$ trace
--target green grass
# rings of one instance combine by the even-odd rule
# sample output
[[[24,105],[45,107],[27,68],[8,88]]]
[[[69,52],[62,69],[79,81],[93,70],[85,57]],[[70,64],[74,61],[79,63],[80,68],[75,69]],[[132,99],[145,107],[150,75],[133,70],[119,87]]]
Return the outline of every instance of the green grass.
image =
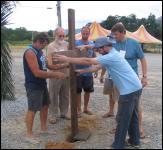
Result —
[[[162,45],[154,44],[144,44],[144,52],[157,53],[162,53]]]
[[[25,49],[28,45],[32,43],[32,41],[24,40],[26,41],[14,41],[10,42],[10,46],[11,50],[15,52],[18,51]],[[152,44],[144,44],[144,52],[158,53],[162,53],[162,45]]]
[[[20,45],[28,45],[32,43],[32,41],[28,40],[24,40],[26,41],[11,41],[10,44],[15,46]]]
[[[26,41],[15,41],[9,42],[9,45],[12,51],[13,53],[13,51],[16,52],[24,49],[30,44],[32,44],[32,41],[24,40]]]

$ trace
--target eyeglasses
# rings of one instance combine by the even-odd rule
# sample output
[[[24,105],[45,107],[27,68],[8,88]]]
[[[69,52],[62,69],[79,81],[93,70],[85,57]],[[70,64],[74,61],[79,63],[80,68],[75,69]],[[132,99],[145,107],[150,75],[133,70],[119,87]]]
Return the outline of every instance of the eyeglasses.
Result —
[[[103,49],[105,47],[103,46],[102,46],[97,49]]]
[[[57,35],[61,38],[62,37],[65,37],[65,35]]]

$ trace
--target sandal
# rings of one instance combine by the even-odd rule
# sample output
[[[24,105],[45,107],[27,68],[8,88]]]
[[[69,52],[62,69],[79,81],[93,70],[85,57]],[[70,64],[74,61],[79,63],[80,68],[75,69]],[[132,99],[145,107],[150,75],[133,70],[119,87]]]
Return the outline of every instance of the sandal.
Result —
[[[41,142],[38,138],[34,137],[29,138],[31,137],[24,137],[25,142],[27,142],[33,144],[39,144]]]
[[[144,133],[145,132],[140,132],[140,139],[145,139],[146,137]]]
[[[50,124],[56,124],[57,121],[56,118],[50,118],[49,121]]]
[[[88,115],[93,115],[93,113],[92,112],[88,110],[84,110],[83,113],[86,113]]]
[[[70,117],[65,115],[61,115],[60,118],[68,120],[72,120],[71,119]]]
[[[108,132],[111,134],[115,134],[116,130],[117,129],[112,129],[112,130]]]
[[[77,114],[78,118],[81,118],[82,117],[82,113],[80,112]]]
[[[114,117],[114,114],[107,113],[102,116],[104,118]]]

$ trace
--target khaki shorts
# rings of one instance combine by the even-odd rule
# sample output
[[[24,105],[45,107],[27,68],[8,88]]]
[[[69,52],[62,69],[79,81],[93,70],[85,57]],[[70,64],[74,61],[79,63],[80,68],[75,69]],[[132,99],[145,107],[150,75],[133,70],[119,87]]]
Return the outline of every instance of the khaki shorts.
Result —
[[[142,98],[141,99],[142,95],[141,94],[139,101],[138,107],[138,111],[142,112],[143,111],[143,107]]]
[[[103,92],[104,95],[112,95],[113,96],[113,100],[118,101],[119,97],[119,92],[115,85],[111,79],[105,78]]]

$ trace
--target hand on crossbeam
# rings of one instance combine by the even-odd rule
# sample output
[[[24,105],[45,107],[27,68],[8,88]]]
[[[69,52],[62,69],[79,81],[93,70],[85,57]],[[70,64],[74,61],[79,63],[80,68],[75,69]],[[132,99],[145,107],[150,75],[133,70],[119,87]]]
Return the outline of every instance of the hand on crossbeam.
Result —
[[[87,49],[85,45],[81,46],[78,46],[77,49],[79,49],[81,51],[86,51]]]
[[[53,61],[57,61],[66,62],[67,61],[69,57],[62,55],[54,55],[52,58]]]
[[[80,46],[75,47],[81,51],[86,51],[91,48],[93,48],[93,46],[89,45],[84,45]]]
[[[75,72],[78,77],[80,75],[86,72],[85,71],[84,69],[76,69]]]
[[[94,74],[94,78],[97,78],[98,76],[98,72],[95,72]]]

